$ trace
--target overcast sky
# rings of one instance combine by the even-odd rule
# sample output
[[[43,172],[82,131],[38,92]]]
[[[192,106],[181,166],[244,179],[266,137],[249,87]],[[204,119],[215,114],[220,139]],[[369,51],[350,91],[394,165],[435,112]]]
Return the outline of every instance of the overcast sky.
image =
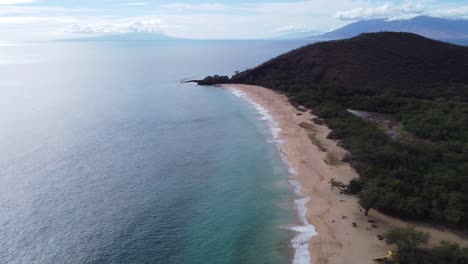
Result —
[[[0,0],[0,41],[42,40],[73,37],[78,37],[130,32],[163,32],[167,34],[180,37],[209,39],[218,38],[262,38],[303,31],[325,32],[357,20],[375,18],[408,18],[420,15],[428,15],[453,19],[462,18],[468,19],[468,0],[445,0],[395,1],[345,0],[309,0],[299,1],[277,0],[216,0],[210,1],[182,0],[178,1],[156,0]]]

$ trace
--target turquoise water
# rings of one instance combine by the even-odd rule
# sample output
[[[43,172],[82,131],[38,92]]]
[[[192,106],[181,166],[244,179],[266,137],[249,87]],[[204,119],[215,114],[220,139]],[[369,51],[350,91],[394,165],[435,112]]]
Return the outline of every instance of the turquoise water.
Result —
[[[291,188],[288,184],[288,173],[274,144],[267,142],[272,138],[270,129],[256,109],[227,90],[178,83],[181,79],[196,78],[215,73],[228,74],[250,67],[281,53],[304,44],[300,42],[241,41],[219,42],[78,43],[50,43],[2,46],[0,50],[0,147],[0,233],[0,258],[3,263],[289,263],[292,256],[290,241],[292,234],[279,227],[296,222]]]

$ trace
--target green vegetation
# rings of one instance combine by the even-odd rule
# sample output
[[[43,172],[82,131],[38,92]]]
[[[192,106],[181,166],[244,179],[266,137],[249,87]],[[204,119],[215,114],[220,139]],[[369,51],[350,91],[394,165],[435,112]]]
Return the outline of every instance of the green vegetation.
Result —
[[[212,85],[225,83],[229,83],[230,78],[227,76],[223,76],[216,75],[212,76],[208,76],[202,80],[192,80],[187,82],[194,82],[200,85]]]
[[[359,179],[352,179],[348,185],[347,187],[348,193],[352,194],[356,194],[362,191],[362,185]]]
[[[372,208],[391,215],[414,219],[423,219],[464,228],[468,227],[468,150],[468,71],[468,48],[443,43],[423,38],[413,34],[395,33],[368,34],[348,40],[318,43],[292,51],[257,67],[237,74],[225,82],[252,84],[271,88],[287,94],[292,103],[308,107],[332,129],[329,138],[335,139],[352,154],[346,158],[360,175],[359,181],[353,183],[353,193],[358,193],[362,205],[367,212]],[[375,125],[364,121],[348,112],[346,108],[390,114],[400,121],[404,130],[413,136],[397,141],[392,139]]]
[[[416,255],[420,245],[427,243],[430,237],[428,233],[420,232],[411,227],[406,228],[396,228],[392,229],[385,234],[386,242],[389,244],[394,244],[398,247],[398,252],[400,256],[405,255],[405,258],[410,258]]]
[[[432,219],[439,222],[468,227],[468,193],[463,190],[468,190],[468,100],[458,98],[458,93],[448,97],[435,99],[393,95],[385,96],[386,100],[382,100],[379,94],[372,96],[355,92],[351,95],[341,93],[334,88],[317,86],[304,86],[301,90],[298,83],[293,90],[286,89],[286,93],[293,101],[311,108],[315,114],[324,119],[326,124],[333,130],[329,137],[338,140],[352,154],[350,162],[359,174],[365,190],[359,194],[363,206],[366,210],[373,208],[392,215],[403,217],[421,219]],[[350,108],[392,114],[400,120],[405,130],[417,137],[411,141],[398,142],[393,140],[377,127],[347,112],[345,108]],[[427,90],[427,95],[431,94],[431,90]],[[269,83],[261,84],[268,87]]]
[[[467,100],[458,98],[458,93],[442,98],[430,98],[431,90],[426,90],[426,98],[420,99],[416,95],[410,96],[387,95],[388,103],[379,100],[379,95],[373,96],[365,95],[355,92],[350,96],[341,94],[335,89],[310,86],[295,90],[287,90],[287,94],[293,101],[311,108],[315,114],[324,119],[326,124],[333,130],[329,137],[340,141],[341,145],[351,152],[350,162],[360,175],[360,180],[364,186],[364,191],[359,194],[362,206],[368,211],[372,207],[388,214],[409,218],[422,219],[429,218],[441,223],[448,223],[463,227],[468,227],[468,194],[463,190],[468,190],[468,106]],[[415,136],[411,141],[394,141],[378,128],[347,112],[345,108],[351,108],[369,111],[378,111],[394,115],[400,120],[405,130]],[[371,103],[374,97],[376,101]]]
[[[419,246],[426,244],[430,237],[428,233],[416,231],[413,227],[408,227],[404,228],[394,228],[390,230],[385,234],[386,242],[391,245],[393,244],[397,246],[398,251],[396,255],[386,262],[393,264],[464,264],[468,263],[468,248],[460,248],[457,244],[444,241],[432,248],[422,248]]]
[[[359,194],[362,206],[368,211],[370,207],[394,216],[418,219],[430,219],[442,223],[448,223],[462,227],[468,227],[468,193],[463,190],[468,190],[468,100],[461,97],[457,89],[443,97],[434,96],[435,91],[427,89],[423,97],[417,94],[399,95],[388,90],[384,100],[378,93],[372,96],[366,91],[355,91],[347,93],[332,87],[323,87],[319,85],[296,84],[292,86],[289,81],[282,85],[279,79],[274,87],[284,92],[295,102],[313,109],[313,113],[324,119],[326,124],[333,130],[328,137],[341,141],[341,145],[351,152],[350,162],[360,175],[364,191]],[[347,108],[391,114],[400,120],[405,130],[416,137],[410,141],[394,141],[374,125],[366,122],[348,112]],[[268,88],[269,83],[257,83]],[[462,86],[458,89],[468,90]]]
[[[373,203],[372,207],[390,214],[412,218],[430,218],[440,222],[445,222],[466,227],[468,223],[468,195],[462,191],[468,189],[468,103],[449,97],[442,99],[420,99],[408,96],[404,97],[388,96],[390,104],[377,100],[380,108],[397,103],[400,107],[390,111],[379,110],[399,117],[405,130],[420,138],[404,142],[395,142],[374,126],[346,113],[342,107],[353,107],[374,112],[373,107],[359,103],[359,95],[353,94],[350,104],[345,99],[334,96],[328,100],[317,104],[315,108],[318,115],[327,118],[326,122],[333,130],[331,137],[341,140],[343,145],[352,153],[352,163],[359,173],[366,186],[366,191],[359,196],[366,202],[366,194],[378,193],[377,198]],[[434,115],[434,112],[441,112],[445,114]],[[340,101],[340,106],[333,103]],[[426,94],[432,94],[429,89]],[[364,101],[368,100],[367,95]]]

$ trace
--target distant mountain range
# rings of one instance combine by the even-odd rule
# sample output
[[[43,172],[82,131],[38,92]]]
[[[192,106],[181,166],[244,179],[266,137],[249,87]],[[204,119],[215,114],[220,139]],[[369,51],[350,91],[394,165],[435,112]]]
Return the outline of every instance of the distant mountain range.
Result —
[[[403,20],[374,19],[355,22],[333,31],[322,34],[317,34],[317,32],[298,32],[286,34],[275,38],[276,39],[310,39],[311,41],[332,40],[345,39],[357,36],[363,33],[386,32],[406,32],[416,34],[430,38],[458,44],[468,45],[468,20],[454,20],[424,16],[419,16],[411,19]],[[174,37],[163,33],[153,32],[149,33],[145,32],[130,32],[130,33],[107,35],[94,37],[67,39],[67,41],[150,41],[173,40],[183,40],[183,38]]]
[[[313,40],[330,40],[345,39],[357,36],[363,33],[382,32],[386,31],[397,32],[407,32],[416,34],[430,38],[460,44],[464,44],[468,43],[468,20],[454,20],[439,18],[424,16],[419,16],[411,19],[403,20],[374,19],[355,22],[330,32],[319,35],[314,35],[314,32],[310,32],[310,35],[306,38]]]
[[[67,39],[64,41],[151,41],[172,40],[181,40],[182,38],[173,37],[163,33],[159,33],[151,32],[152,33],[144,32],[129,32],[131,33],[118,34],[106,35],[94,37],[80,38]]]

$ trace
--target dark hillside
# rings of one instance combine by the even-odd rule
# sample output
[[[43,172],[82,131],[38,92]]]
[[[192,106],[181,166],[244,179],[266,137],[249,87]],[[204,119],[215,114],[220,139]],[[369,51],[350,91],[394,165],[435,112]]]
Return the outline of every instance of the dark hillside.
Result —
[[[260,83],[274,89],[286,90],[295,82],[313,85],[335,86],[345,89],[391,89],[403,92],[443,86],[449,86],[468,82],[468,47],[464,47],[436,41],[413,34],[384,32],[386,33],[366,33],[352,39],[317,43],[290,52],[265,63],[253,69],[241,73],[233,77],[232,82],[251,83],[256,84]],[[289,83],[275,83],[279,75]]]

